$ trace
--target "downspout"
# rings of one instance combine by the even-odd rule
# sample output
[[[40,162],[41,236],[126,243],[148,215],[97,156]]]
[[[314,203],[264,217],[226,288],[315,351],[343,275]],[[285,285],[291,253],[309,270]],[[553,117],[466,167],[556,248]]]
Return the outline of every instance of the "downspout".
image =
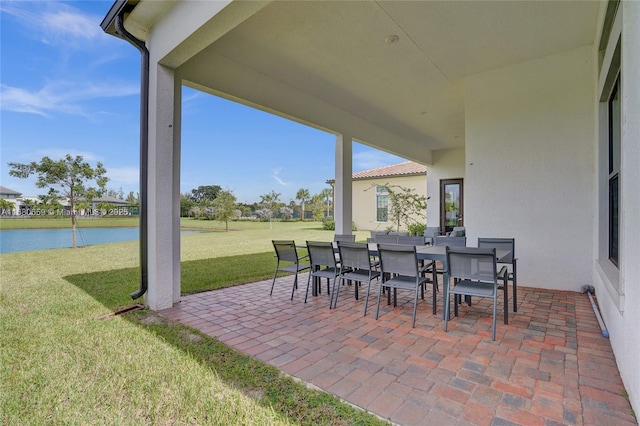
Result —
[[[140,288],[130,295],[132,299],[136,299],[144,295],[148,288],[148,267],[147,263],[148,255],[147,238],[148,234],[147,183],[148,141],[149,103],[148,99],[149,89],[149,52],[144,43],[140,40],[136,38],[124,28],[124,11],[121,11],[116,18],[115,25],[117,33],[132,44],[141,52],[141,79],[140,102],[140,198],[139,202],[140,226],[139,242],[140,250]]]

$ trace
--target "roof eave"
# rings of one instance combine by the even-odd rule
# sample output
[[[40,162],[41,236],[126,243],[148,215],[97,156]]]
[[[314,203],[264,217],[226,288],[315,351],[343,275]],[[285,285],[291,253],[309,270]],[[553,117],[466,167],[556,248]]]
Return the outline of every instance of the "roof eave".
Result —
[[[115,0],[115,1],[103,19],[100,25],[103,31],[116,37],[120,37],[116,30],[115,21],[117,16],[123,11],[127,12],[131,12],[140,1],[141,0]]]

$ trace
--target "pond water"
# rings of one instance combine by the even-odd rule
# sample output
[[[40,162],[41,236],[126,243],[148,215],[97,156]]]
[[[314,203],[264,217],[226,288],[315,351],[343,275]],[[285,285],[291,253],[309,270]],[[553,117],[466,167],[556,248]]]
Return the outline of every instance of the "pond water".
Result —
[[[36,250],[68,247],[72,247],[72,233],[70,228],[66,229],[36,229],[4,230],[0,231],[0,254],[5,253]],[[82,246],[135,240],[139,239],[139,227],[133,227],[131,228],[78,228],[76,233],[78,246]],[[199,231],[182,231],[181,234],[193,233]]]

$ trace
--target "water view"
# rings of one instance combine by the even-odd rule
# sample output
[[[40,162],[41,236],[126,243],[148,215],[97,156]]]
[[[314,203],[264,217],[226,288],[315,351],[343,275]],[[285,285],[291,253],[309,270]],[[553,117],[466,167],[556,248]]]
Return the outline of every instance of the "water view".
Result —
[[[70,228],[66,229],[34,229],[4,230],[0,231],[0,254],[5,253],[36,250],[56,248],[72,247],[72,233]],[[77,246],[83,246],[116,242],[139,240],[139,227],[131,227],[129,228],[81,228],[77,229]],[[182,231],[181,234],[192,233],[198,231]]]

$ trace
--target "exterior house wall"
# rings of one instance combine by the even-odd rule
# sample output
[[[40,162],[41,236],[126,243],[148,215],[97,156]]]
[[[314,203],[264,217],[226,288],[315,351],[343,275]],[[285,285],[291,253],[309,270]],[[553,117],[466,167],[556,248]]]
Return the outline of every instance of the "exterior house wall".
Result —
[[[589,46],[473,76],[465,81],[466,150],[465,211],[468,245],[475,245],[478,237],[515,237],[519,284],[545,288],[578,291],[591,280],[592,247],[593,243],[594,165],[595,47]]]
[[[391,186],[397,185],[414,190],[416,194],[426,196],[427,194],[426,175],[418,176],[402,176],[386,177],[358,180],[352,181],[352,198],[353,220],[358,230],[386,230],[389,226],[396,230],[396,225],[392,221],[384,222],[378,222],[376,219],[376,190],[375,186],[388,184]],[[424,223],[424,217],[415,219],[419,223]],[[403,226],[401,224],[401,230],[405,230]]]
[[[636,413],[640,412],[640,372],[638,357],[640,350],[640,311],[637,307],[640,300],[640,220],[640,193],[637,186],[640,180],[640,123],[637,119],[640,106],[640,60],[640,2],[621,2],[618,12],[622,11],[621,20],[622,55],[621,68],[621,106],[622,122],[621,136],[620,237],[620,256],[619,269],[614,267],[606,268],[608,252],[602,249],[609,241],[598,241],[594,247],[593,276],[593,283],[604,322],[607,328],[618,367],[631,403]],[[601,147],[600,152],[605,158],[598,162],[600,175],[608,181],[608,161],[606,150],[601,149],[608,143],[608,122],[600,120],[600,134],[606,139],[596,144]],[[594,232],[604,240],[608,223],[608,210],[595,207]],[[600,196],[607,204],[608,200],[607,185],[600,188]]]

